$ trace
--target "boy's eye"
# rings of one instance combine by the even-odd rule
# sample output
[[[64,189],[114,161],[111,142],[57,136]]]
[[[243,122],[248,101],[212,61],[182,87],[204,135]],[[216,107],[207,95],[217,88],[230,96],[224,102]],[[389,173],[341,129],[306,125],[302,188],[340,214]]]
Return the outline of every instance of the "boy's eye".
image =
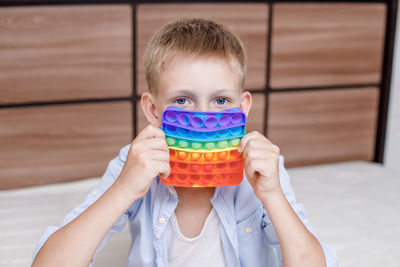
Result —
[[[227,101],[227,99],[225,98],[217,98],[215,102],[216,102],[217,105],[222,105],[226,103]]]
[[[183,98],[179,98],[175,100],[177,104],[184,105],[182,104],[186,104],[187,100],[188,99]]]

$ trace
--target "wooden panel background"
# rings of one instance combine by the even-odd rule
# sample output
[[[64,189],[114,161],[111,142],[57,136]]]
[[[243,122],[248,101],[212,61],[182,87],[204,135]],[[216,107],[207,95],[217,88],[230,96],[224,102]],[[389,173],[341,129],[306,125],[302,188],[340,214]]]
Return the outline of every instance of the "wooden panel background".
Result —
[[[224,24],[238,35],[244,42],[249,58],[248,74],[245,87],[253,92],[253,106],[248,119],[247,132],[259,130],[280,147],[287,167],[301,166],[349,160],[372,160],[374,155],[382,66],[386,5],[366,3],[326,3],[275,3],[272,8],[268,3],[138,4],[135,10],[128,4],[109,4],[36,6],[0,8],[0,190],[101,176],[110,160],[117,155],[121,148],[132,141],[134,124],[138,133],[147,123],[137,99],[146,88],[142,57],[145,46],[153,33],[164,24],[183,16],[193,16],[210,18]],[[269,70],[267,54],[269,37],[272,43]],[[267,24],[272,13],[272,25]],[[136,9],[136,17],[131,16]],[[132,85],[132,77],[137,81]]]
[[[0,189],[4,189],[74,180],[102,175],[109,161],[118,154],[119,149],[130,142],[132,138],[132,106],[130,102],[77,103],[65,105],[51,104],[52,101],[76,101],[88,99],[106,99],[112,97],[130,97],[132,93],[132,46],[131,5],[80,5],[78,6],[45,6],[0,8],[0,104],[18,104],[12,108],[0,108]],[[34,102],[49,103],[44,106],[22,106]]]
[[[131,7],[127,5],[89,5],[91,6],[33,7],[20,7],[0,8],[0,104],[22,103],[28,102],[128,96],[132,93],[131,79]]]
[[[315,3],[287,4],[279,3],[274,8],[271,68],[271,88],[276,89],[290,87],[330,86],[337,85],[362,84],[375,84],[381,82],[381,76],[386,16],[386,6],[381,3],[376,4],[354,3]]]
[[[271,95],[269,111],[269,126],[267,135],[269,139],[280,147],[281,152],[285,157],[285,165],[292,167],[342,161],[361,160],[372,161],[374,154],[379,93],[379,88],[368,88],[366,89],[350,89],[330,90],[287,92],[278,93]]]
[[[7,189],[19,187],[75,180],[83,178],[102,176],[110,159],[118,155],[119,149],[130,142],[132,134],[131,119],[131,103],[126,102],[77,104],[4,109],[0,109],[0,145],[1,149],[0,158],[0,189]]]

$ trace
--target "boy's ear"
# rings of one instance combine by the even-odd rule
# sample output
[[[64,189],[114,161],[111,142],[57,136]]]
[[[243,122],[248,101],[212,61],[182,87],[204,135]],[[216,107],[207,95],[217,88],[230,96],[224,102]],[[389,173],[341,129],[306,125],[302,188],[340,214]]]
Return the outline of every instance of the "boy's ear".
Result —
[[[248,116],[250,109],[252,105],[252,97],[250,92],[246,91],[242,93],[241,98],[240,107],[246,115],[246,117]]]
[[[152,94],[148,92],[146,92],[142,94],[141,99],[141,106],[144,113],[149,123],[154,126],[159,127],[161,126],[161,121],[155,100]]]

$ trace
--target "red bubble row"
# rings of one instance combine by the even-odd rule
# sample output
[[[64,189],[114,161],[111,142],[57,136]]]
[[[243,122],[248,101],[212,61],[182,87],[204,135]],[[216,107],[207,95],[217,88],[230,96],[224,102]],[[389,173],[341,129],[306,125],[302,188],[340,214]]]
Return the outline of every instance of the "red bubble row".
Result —
[[[201,164],[201,163],[186,162],[176,161],[170,160],[171,172],[183,173],[213,173],[232,172],[243,171],[243,159],[236,159],[238,160],[226,161],[226,162],[210,164],[206,163]]]
[[[172,173],[165,179],[160,179],[164,184],[172,186],[184,186],[188,187],[199,186],[207,187],[218,186],[230,186],[239,184],[243,178],[243,172],[232,172],[234,173],[214,174],[200,174],[194,173],[190,174],[180,173]]]

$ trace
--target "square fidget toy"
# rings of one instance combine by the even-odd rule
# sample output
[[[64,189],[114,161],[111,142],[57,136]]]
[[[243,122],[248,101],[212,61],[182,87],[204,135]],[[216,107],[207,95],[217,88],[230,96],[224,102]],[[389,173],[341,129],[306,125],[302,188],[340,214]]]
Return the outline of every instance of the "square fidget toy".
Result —
[[[246,117],[243,111],[239,108],[234,108],[228,109],[218,112],[208,112],[190,111],[174,106],[170,106],[163,112],[161,129],[165,132],[166,138],[170,153],[170,158],[171,174],[165,179],[160,179],[164,184],[172,186],[195,187],[231,186],[241,183],[243,175],[244,160],[241,153],[237,150],[241,139],[245,135]]]

